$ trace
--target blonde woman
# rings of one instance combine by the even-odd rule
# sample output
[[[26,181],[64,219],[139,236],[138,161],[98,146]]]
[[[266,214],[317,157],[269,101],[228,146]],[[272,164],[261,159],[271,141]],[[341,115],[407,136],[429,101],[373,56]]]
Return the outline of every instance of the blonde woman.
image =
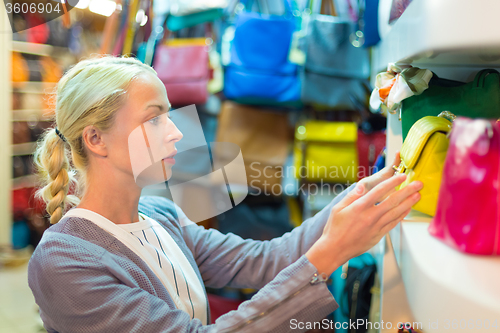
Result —
[[[129,155],[128,137],[133,130],[141,125],[152,126],[162,121],[162,131],[158,141],[169,154],[165,156],[166,176],[170,176],[177,143],[183,136],[168,117],[169,103],[166,90],[153,69],[132,58],[102,57],[82,61],[67,72],[58,84],[56,98],[56,127],[45,133],[36,153],[36,161],[46,185],[39,193],[46,201],[52,225],[44,234],[29,263],[29,282],[47,332],[288,332],[292,321],[299,322],[319,320],[339,307],[323,282],[331,273],[349,259],[364,252],[374,245],[409,212],[411,206],[417,202],[422,184],[415,182],[399,191],[393,189],[405,180],[405,175],[394,176],[389,168],[349,188],[318,214],[291,232],[271,241],[244,240],[232,234],[224,235],[215,230],[207,230],[195,224],[181,227],[172,201],[157,197],[140,198],[141,188],[135,181]],[[236,310],[219,318],[212,326],[204,286],[219,288],[224,286],[258,288],[259,292]],[[68,189],[78,184],[78,197],[68,195]]]

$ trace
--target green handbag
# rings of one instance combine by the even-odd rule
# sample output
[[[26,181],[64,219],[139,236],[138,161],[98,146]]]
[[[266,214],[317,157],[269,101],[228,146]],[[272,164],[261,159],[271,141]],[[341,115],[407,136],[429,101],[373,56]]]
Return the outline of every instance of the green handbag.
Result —
[[[458,116],[463,116],[471,118],[488,118],[495,119],[500,118],[500,73],[493,69],[485,69],[480,71],[472,82],[464,83],[456,81],[441,79],[434,75],[429,84],[429,88],[425,90],[422,94],[413,96],[403,100],[401,114],[403,140],[405,139],[410,129],[416,121],[426,116],[436,116],[443,111],[449,111]]]
[[[223,8],[216,8],[181,16],[169,15],[167,21],[167,28],[171,31],[177,31],[186,28],[194,26],[200,24],[208,22],[212,22],[219,19],[223,16],[224,12]]]

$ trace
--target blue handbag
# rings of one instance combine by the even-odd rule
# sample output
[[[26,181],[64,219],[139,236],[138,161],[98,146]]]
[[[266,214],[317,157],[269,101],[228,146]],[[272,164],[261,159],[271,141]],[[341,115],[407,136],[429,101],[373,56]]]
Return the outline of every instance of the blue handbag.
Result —
[[[288,59],[292,37],[297,28],[296,18],[292,14],[292,7],[289,0],[284,0],[285,13],[283,16],[263,14],[246,10],[240,12],[235,18],[234,37],[231,43],[230,56],[230,61],[225,70],[224,94],[227,98],[259,104],[274,104],[300,101],[300,83],[297,65],[292,63]],[[247,2],[246,7],[252,8]]]
[[[366,48],[355,46],[351,40],[357,29],[357,25],[348,19],[324,14],[313,14],[309,20],[305,45],[306,58],[302,75],[302,102],[324,105],[334,108],[348,110],[357,110],[354,100],[366,101],[369,91],[367,87],[370,70],[369,53]],[[333,0],[321,0],[322,7],[328,3],[333,5]]]

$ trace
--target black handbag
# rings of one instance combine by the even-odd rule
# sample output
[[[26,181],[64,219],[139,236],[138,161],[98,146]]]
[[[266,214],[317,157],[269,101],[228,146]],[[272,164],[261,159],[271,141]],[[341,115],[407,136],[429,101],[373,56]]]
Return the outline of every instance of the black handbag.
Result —
[[[359,319],[363,319],[366,324],[368,320],[372,295],[371,289],[374,285],[376,270],[376,264],[371,264],[361,268],[357,268],[349,266],[347,274],[345,286],[343,291],[344,295],[343,300],[347,298],[348,306],[341,306],[345,316],[349,318],[351,322],[355,322]],[[357,325],[353,328],[349,326],[348,333],[366,333],[367,331],[366,327]],[[345,313],[347,308],[349,313]]]

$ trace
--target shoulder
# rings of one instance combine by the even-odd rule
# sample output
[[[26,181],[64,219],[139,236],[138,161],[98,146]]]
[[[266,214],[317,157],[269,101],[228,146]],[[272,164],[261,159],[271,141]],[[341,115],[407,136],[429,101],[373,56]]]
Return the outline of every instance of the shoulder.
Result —
[[[144,196],[140,198],[139,205],[139,211],[144,214],[165,226],[171,225],[180,230],[183,227],[187,225],[193,224],[178,205],[173,202],[173,201],[163,197],[157,196]]]
[[[59,223],[50,227],[44,233],[31,258],[30,263],[36,261],[40,262],[45,266],[56,263],[61,258],[65,258],[66,261],[80,261],[78,262],[97,260],[103,255],[106,250],[102,247],[97,245],[78,236],[66,232],[66,224],[69,219],[67,219]]]
[[[177,220],[177,215],[174,202],[166,198],[158,196],[142,196],[139,201],[139,211],[153,218],[151,215],[160,215],[165,218],[172,220],[173,219]]]

